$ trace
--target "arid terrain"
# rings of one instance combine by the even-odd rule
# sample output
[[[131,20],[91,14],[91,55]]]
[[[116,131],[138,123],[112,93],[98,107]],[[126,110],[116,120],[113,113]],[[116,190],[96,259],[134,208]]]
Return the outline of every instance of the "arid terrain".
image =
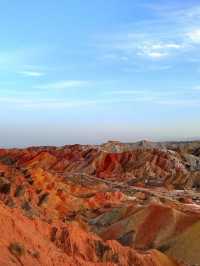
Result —
[[[34,266],[38,265],[45,266],[115,266],[196,266],[200,265],[200,141],[186,142],[169,142],[157,143],[145,141],[134,143],[122,143],[113,141],[100,145],[69,145],[61,147],[31,147],[23,149],[0,149],[0,266]]]

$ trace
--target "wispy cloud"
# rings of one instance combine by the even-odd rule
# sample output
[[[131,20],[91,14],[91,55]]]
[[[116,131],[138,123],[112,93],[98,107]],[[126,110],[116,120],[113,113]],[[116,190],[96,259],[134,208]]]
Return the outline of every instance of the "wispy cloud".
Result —
[[[94,100],[71,100],[53,99],[49,98],[41,99],[26,98],[10,97],[0,97],[0,101],[1,105],[6,104],[6,105],[10,105],[11,107],[24,108],[28,108],[51,109],[58,109],[69,108],[85,106],[91,105],[96,103],[96,101]]]
[[[132,24],[128,25],[118,32],[109,33],[105,36],[100,36],[99,40],[97,45],[107,54],[112,51],[112,56],[105,56],[105,59],[110,60],[116,60],[117,56],[120,58],[126,58],[125,63],[130,64],[134,59],[134,62],[138,62],[146,60],[161,63],[169,59],[173,62],[176,60],[181,61],[195,58],[200,51],[200,5],[190,7],[189,4],[180,6],[172,5],[168,4],[168,5],[148,5],[145,7],[151,9],[152,18],[145,20],[136,21],[137,24]]]
[[[194,99],[168,99],[164,100],[157,100],[156,103],[158,104],[165,105],[169,105],[177,107],[200,107],[200,100]]]
[[[190,40],[192,42],[196,44],[200,44],[200,28],[195,28],[197,29],[194,29],[186,33],[186,35]]]
[[[161,60],[173,56],[179,55],[187,49],[187,44],[184,40],[185,36],[183,35],[181,39],[175,39],[174,36],[169,37],[167,41],[166,38],[163,38],[161,32],[157,33],[157,35],[153,34],[145,33],[127,32],[129,33],[123,33],[119,36],[113,35],[113,39],[108,38],[107,43],[107,47],[105,42],[102,47],[105,52],[105,56],[102,57],[106,60],[112,60],[116,61],[119,56],[119,61],[126,63],[130,63],[134,59],[138,59],[140,58],[154,60]],[[109,53],[109,51],[112,51],[112,56],[107,56]],[[122,61],[121,58],[126,59]]]
[[[196,91],[200,91],[200,85],[193,87],[193,90]]]
[[[125,104],[139,104],[142,106],[147,104],[153,105],[174,106],[182,108],[183,107],[200,107],[200,99],[197,97],[193,97],[190,90],[187,90],[183,93],[178,94],[174,91],[160,92],[162,91],[136,90],[112,90],[107,92],[107,97],[103,93],[99,98],[87,99],[78,99],[74,98],[70,99],[54,98],[42,97],[44,98],[38,98],[36,94],[34,97],[19,95],[21,96],[0,97],[0,107],[6,106],[7,108],[28,109],[44,109],[56,110],[72,108],[85,108],[90,107],[94,108],[99,106],[102,107],[106,105],[116,105],[121,106]],[[109,93],[111,97],[108,97]]]
[[[127,96],[132,97],[133,100],[136,96],[136,100],[137,99],[139,95],[139,97],[144,99],[148,98],[149,100],[150,98],[156,100],[154,101],[160,100],[164,100],[169,99],[173,97],[175,99],[185,95],[188,97],[193,96],[194,94],[194,90],[193,92],[189,89],[181,89],[179,88],[178,90],[180,91],[178,94],[177,89],[171,90],[164,91],[156,90],[143,89],[131,90],[132,89],[126,90],[122,90],[118,89],[109,91],[106,92],[107,95],[118,96]]]
[[[36,71],[21,71],[17,73],[24,76],[33,77],[40,77],[45,75],[45,73]]]
[[[34,88],[39,89],[61,90],[71,88],[77,88],[87,86],[89,86],[90,82],[89,81],[81,80],[61,80],[63,81],[59,81],[45,84],[39,84],[35,86],[34,87]]]
[[[110,90],[112,91],[107,91],[106,94],[113,95],[138,95],[145,94],[148,92],[141,90]]]
[[[8,97],[0,97],[0,104],[1,106],[6,105],[7,107],[10,106],[11,108],[15,108],[38,109],[58,109],[75,108],[103,106],[106,105],[116,104],[120,105],[126,103],[149,102],[155,100],[151,95],[140,94],[132,95],[132,98],[127,92],[127,97],[117,97],[120,95],[116,95],[116,97],[104,97],[96,99],[97,98],[91,99],[72,99],[50,98],[46,98],[30,97],[32,98],[28,97],[19,96],[21,97],[16,96]]]
[[[137,55],[142,56],[146,56],[153,59],[161,59],[170,55],[175,51],[173,50],[177,50],[177,51],[183,48],[183,46],[182,44],[174,43],[165,43],[153,41],[149,42],[144,42],[140,44],[136,47],[138,50]]]
[[[151,52],[147,54],[148,56],[155,59],[159,59],[164,57],[168,55],[167,53],[155,52]]]

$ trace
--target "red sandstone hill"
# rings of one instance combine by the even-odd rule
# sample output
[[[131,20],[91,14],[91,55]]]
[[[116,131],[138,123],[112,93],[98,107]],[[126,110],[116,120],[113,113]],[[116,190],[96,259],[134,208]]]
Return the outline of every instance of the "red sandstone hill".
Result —
[[[124,144],[117,142],[110,142],[100,146],[82,145],[75,145],[60,147],[32,147],[25,149],[0,149],[0,222],[1,244],[0,265],[84,265],[159,266],[192,265],[200,263],[200,257],[195,255],[197,244],[200,239],[198,234],[194,235],[200,219],[200,196],[198,190],[200,182],[200,142],[176,143],[151,143],[144,141],[134,144]],[[188,253],[181,245],[181,240],[189,250],[188,238],[193,239],[195,244]]]

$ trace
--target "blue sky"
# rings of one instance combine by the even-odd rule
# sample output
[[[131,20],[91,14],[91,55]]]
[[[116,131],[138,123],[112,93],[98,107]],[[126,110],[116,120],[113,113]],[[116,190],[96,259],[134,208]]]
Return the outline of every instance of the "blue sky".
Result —
[[[175,0],[171,1],[125,0],[75,0],[71,1],[63,0],[57,1],[53,0],[17,1],[13,0],[12,5],[7,1],[0,1],[0,117],[1,121],[0,134],[0,146],[55,145],[61,145],[69,143],[99,143],[112,139],[117,139],[123,141],[133,141],[145,138],[155,140],[183,139],[200,137],[200,5],[199,1]]]

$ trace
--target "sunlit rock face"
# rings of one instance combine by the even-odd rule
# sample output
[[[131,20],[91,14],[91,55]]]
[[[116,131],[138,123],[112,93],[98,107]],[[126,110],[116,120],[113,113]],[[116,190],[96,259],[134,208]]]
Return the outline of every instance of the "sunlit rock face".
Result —
[[[112,141],[99,146],[85,145],[75,145],[60,147],[32,147],[24,149],[0,149],[0,226],[1,240],[0,265],[75,265],[118,265],[157,266],[194,265],[200,262],[198,247],[200,240],[198,229],[200,221],[200,196],[199,192],[200,184],[200,142],[177,142],[157,143],[143,141],[136,143],[123,143]]]

